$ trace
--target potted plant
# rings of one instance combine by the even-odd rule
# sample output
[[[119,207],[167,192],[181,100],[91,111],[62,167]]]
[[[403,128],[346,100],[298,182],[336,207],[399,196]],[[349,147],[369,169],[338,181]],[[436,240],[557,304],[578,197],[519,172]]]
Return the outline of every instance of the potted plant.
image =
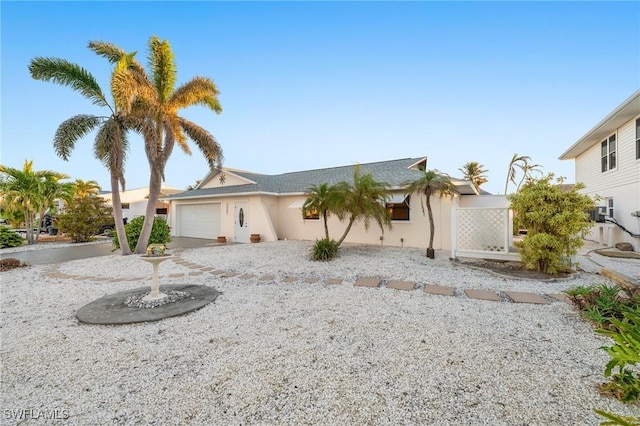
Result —
[[[226,243],[227,241],[226,236],[218,236],[216,241],[218,242],[216,243]]]
[[[251,234],[250,237],[250,241],[253,243],[257,243],[261,241],[261,235],[259,234]]]

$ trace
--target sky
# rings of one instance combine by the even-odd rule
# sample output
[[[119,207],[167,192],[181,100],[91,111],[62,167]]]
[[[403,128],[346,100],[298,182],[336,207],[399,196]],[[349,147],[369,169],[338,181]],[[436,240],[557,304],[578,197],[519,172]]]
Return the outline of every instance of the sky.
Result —
[[[28,70],[29,61],[36,56],[65,58],[91,71],[105,91],[109,91],[110,64],[87,48],[88,41],[101,40],[116,44],[146,64],[147,43],[152,34],[169,41],[175,54],[179,85],[198,75],[213,78],[219,90],[223,112],[218,115],[201,106],[182,110],[180,114],[207,129],[223,147],[225,167],[271,174],[413,157],[428,157],[428,167],[461,178],[460,167],[473,160],[485,166],[489,181],[482,188],[492,193],[503,193],[511,155],[527,155],[547,173],[552,172],[574,183],[574,161],[561,161],[557,157],[640,87],[640,3],[634,2],[208,2],[0,2],[1,34],[1,127],[0,164],[21,169],[25,160],[33,160],[33,168],[67,173],[71,179],[96,180],[104,190],[110,190],[108,170],[93,156],[93,133],[78,142],[68,162],[56,157],[52,143],[55,130],[65,120],[77,114],[106,114],[71,88],[31,79]],[[209,167],[193,142],[191,157],[176,149],[166,167],[165,184],[182,190],[207,174]],[[128,189],[148,186],[149,171],[142,140],[133,134],[125,172]]]

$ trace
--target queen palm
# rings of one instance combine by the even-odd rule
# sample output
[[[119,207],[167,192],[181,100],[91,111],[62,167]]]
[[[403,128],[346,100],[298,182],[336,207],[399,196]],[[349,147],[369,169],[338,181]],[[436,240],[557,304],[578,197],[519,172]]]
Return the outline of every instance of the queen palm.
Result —
[[[315,210],[322,216],[324,225],[325,234],[325,238],[329,240],[329,233],[327,221],[332,211],[336,209],[340,204],[341,200],[344,196],[345,192],[342,190],[345,188],[345,184],[330,185],[327,183],[323,183],[319,185],[313,185],[308,188],[305,194],[307,197],[303,206],[303,216],[305,211],[311,210]]]
[[[477,163],[479,162],[472,161],[464,164],[463,167],[458,169],[462,172],[465,179],[471,182],[475,189],[479,191],[481,185],[489,181],[488,180],[485,174],[489,170],[484,169],[484,165]]]
[[[219,114],[222,110],[218,100],[218,90],[213,81],[205,77],[196,77],[176,88],[177,71],[172,49],[167,40],[161,41],[157,36],[151,36],[148,46],[148,74],[142,75],[135,69],[124,69],[115,80],[113,87],[116,98],[127,102],[127,114],[150,124],[148,128],[142,129],[146,154],[150,168],[149,194],[144,223],[135,249],[135,253],[144,253],[151,233],[156,206],[160,193],[166,164],[176,143],[186,154],[191,154],[187,140],[192,140],[200,150],[211,167],[219,165],[222,159],[222,151],[220,146],[212,135],[205,129],[179,115],[178,110],[197,105],[204,106]]]
[[[32,77],[37,80],[47,81],[70,87],[90,100],[93,104],[108,109],[108,115],[104,116],[81,114],[71,117],[59,125],[54,137],[54,150],[58,156],[67,161],[76,143],[93,130],[98,129],[94,142],[94,155],[109,169],[114,221],[122,254],[127,255],[131,253],[127,240],[123,222],[119,189],[125,190],[124,167],[128,146],[127,132],[128,127],[140,129],[141,123],[134,126],[129,118],[123,114],[117,99],[110,103],[92,74],[80,66],[63,59],[36,57],[30,61],[29,70]],[[98,54],[118,63],[114,69],[111,78],[112,87],[116,80],[127,67],[135,68],[137,64],[132,59],[134,55],[126,55],[125,52],[109,44],[100,42],[91,42],[88,47]]]
[[[446,196],[453,198],[457,191],[449,176],[436,170],[422,170],[420,176],[413,181],[405,182],[406,187],[405,190],[409,195],[417,192],[421,194],[424,204],[421,204],[424,215],[424,206],[426,205],[429,221],[429,242],[426,254],[432,260],[435,256],[433,246],[435,227],[431,202],[431,197],[436,195],[441,198]]]

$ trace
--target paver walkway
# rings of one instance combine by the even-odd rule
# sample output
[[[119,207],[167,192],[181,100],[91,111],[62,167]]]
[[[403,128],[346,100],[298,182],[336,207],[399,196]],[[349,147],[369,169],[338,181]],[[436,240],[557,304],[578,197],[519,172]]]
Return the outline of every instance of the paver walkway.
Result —
[[[546,305],[557,302],[570,303],[569,297],[561,293],[539,294],[527,292],[469,289],[464,289],[460,291],[453,287],[434,285],[426,283],[422,286],[425,294],[454,297],[466,297],[472,299],[500,302],[522,303]],[[256,278],[260,281],[267,282],[276,282],[276,276],[269,274],[257,275],[224,270],[198,264],[182,259],[181,256],[184,249],[174,249],[172,262],[193,270],[186,273],[176,273],[165,275],[170,278],[179,278],[202,275],[206,273],[227,278],[235,278],[245,280]],[[379,288],[384,285],[391,289],[406,291],[412,291],[418,288],[418,284],[413,282],[392,279],[387,282],[378,277],[358,277],[353,285],[372,288]],[[60,264],[54,264],[44,271],[50,278],[65,279],[122,282],[126,281],[131,282],[150,280],[149,276],[113,279],[102,277],[82,276],[65,274],[59,270]],[[291,275],[286,275],[278,281],[284,283],[300,282],[310,284],[323,282],[328,285],[342,284],[343,279],[337,278],[330,278],[323,280],[313,277],[299,277]]]

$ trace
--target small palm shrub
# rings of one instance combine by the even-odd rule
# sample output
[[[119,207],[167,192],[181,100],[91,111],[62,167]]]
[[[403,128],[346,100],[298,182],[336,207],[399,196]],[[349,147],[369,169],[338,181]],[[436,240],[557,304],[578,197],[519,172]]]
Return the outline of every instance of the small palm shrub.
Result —
[[[339,247],[338,243],[334,240],[326,238],[322,238],[324,239],[316,240],[311,253],[312,260],[321,261],[328,261],[333,259],[337,254]]]
[[[165,219],[158,217],[154,217],[151,233],[148,244],[165,244],[171,241],[170,229]],[[144,216],[138,216],[129,221],[129,222],[125,227],[125,231],[127,238],[129,244],[132,248],[136,246],[141,232],[144,221]],[[113,244],[115,249],[119,249],[120,247],[117,233],[114,233]]]
[[[22,237],[16,232],[6,227],[2,226],[0,229],[0,248],[15,247],[22,246],[24,241]]]

